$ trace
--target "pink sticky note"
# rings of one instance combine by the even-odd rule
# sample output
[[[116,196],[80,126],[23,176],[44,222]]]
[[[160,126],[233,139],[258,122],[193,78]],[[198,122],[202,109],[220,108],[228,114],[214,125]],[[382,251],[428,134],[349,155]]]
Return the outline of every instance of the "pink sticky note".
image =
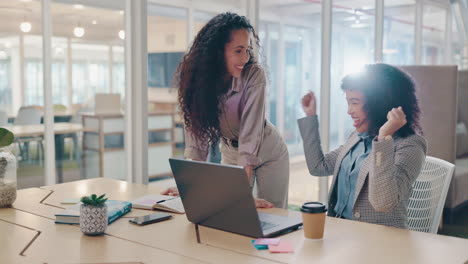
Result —
[[[259,238],[261,239],[256,239],[254,245],[278,245],[280,242],[280,238]]]
[[[282,241],[277,245],[268,245],[270,253],[293,253],[294,251],[294,249],[291,243],[287,241]]]

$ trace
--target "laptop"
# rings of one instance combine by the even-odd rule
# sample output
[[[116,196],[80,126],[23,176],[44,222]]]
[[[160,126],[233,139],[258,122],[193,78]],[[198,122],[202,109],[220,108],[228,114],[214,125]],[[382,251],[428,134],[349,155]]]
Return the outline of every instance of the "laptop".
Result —
[[[245,171],[243,167],[187,160],[170,158],[169,161],[186,213],[188,220],[193,223],[255,238],[268,237],[272,237],[290,231],[298,229],[302,224],[302,219],[275,215],[259,212],[256,209],[251,189]]]
[[[105,115],[108,114],[120,114],[121,112],[121,98],[120,94],[112,94],[99,93],[95,94],[95,114]]]

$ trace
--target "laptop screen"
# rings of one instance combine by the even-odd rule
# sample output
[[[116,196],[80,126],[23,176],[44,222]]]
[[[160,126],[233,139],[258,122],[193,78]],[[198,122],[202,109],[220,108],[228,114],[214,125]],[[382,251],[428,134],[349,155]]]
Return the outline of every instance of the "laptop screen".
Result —
[[[194,223],[245,235],[251,236],[262,237],[262,233],[255,204],[245,171],[242,167],[194,161],[174,159],[170,159],[170,163],[179,192],[182,199],[188,220]]]

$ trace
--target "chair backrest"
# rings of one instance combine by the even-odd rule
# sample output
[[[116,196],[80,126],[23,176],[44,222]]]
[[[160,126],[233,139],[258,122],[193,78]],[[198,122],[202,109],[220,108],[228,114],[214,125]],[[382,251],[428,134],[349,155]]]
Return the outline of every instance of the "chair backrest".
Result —
[[[451,179],[454,171],[454,164],[448,162],[434,157],[427,156],[425,163],[418,177],[414,183],[412,191],[410,196],[408,208],[408,228],[411,230],[433,233],[437,233],[438,228]]]
[[[421,126],[424,132],[424,136],[428,143],[427,155],[441,159],[455,164],[456,144],[457,104],[457,66],[449,65],[416,65],[414,66],[402,66],[401,68],[409,74],[414,80],[416,84],[416,93],[422,113],[420,121]]]
[[[17,116],[14,121],[14,125],[29,125],[40,124],[41,122],[42,114],[43,116],[41,109],[35,106],[24,106],[19,109],[18,112]]]
[[[1,110],[0,111],[0,126],[4,126],[8,124],[8,116],[6,112]]]

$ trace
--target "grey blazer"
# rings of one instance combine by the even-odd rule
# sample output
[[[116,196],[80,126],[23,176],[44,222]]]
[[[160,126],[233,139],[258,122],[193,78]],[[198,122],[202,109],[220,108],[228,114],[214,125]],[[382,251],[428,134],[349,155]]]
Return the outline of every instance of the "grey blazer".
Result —
[[[361,166],[356,186],[353,211],[353,220],[402,228],[407,228],[407,207],[412,185],[419,174],[425,159],[427,144],[425,139],[418,135],[413,135],[403,138],[398,138],[381,141],[373,140],[371,153]],[[359,140],[356,132],[352,133],[344,145],[324,155],[321,146],[317,116],[310,116],[298,120],[299,127],[303,142],[307,165],[310,173],[315,176],[325,176],[334,175],[329,196],[328,216],[336,216],[334,209],[337,199],[337,188],[336,181],[342,160],[349,151]]]

